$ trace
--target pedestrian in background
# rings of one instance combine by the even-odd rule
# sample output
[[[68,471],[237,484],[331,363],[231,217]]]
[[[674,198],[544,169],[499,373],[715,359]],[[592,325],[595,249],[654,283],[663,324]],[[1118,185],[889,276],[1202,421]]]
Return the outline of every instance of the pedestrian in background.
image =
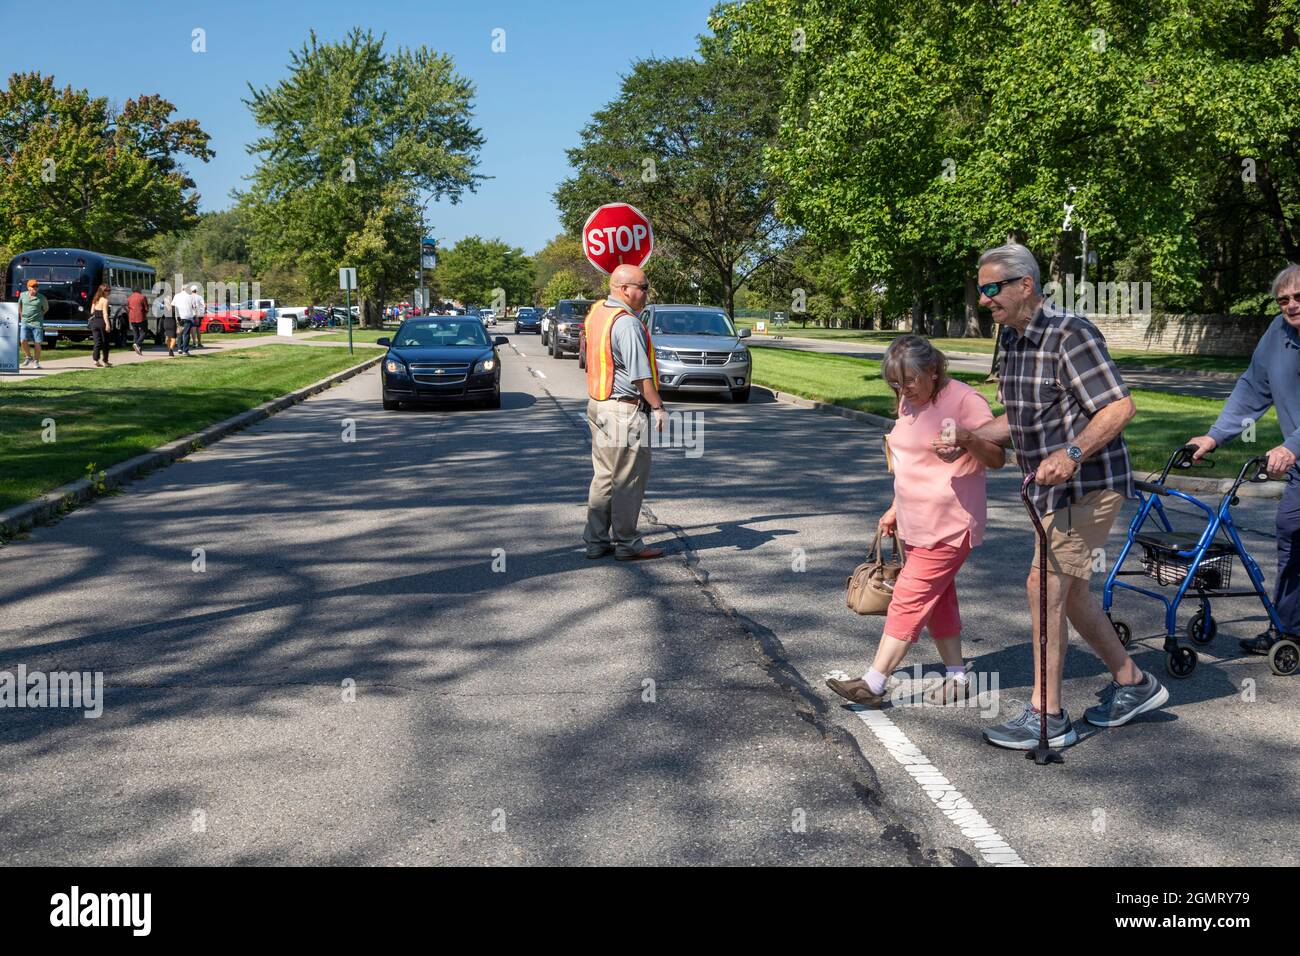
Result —
[[[110,312],[110,286],[102,283],[92,297],[90,318],[88,323],[93,339],[92,358],[96,367],[110,367],[109,358],[109,344],[112,331]]]
[[[157,329],[161,338],[165,341],[169,357],[174,357],[177,340],[177,321],[172,303],[169,298],[162,295],[157,295],[154,304],[154,309],[159,319]]]
[[[589,398],[587,413],[592,443],[593,478],[589,488],[588,515],[584,536],[587,558],[596,559],[612,553],[621,561],[656,559],[665,553],[659,548],[646,548],[636,528],[650,469],[648,412],[654,413],[656,430],[662,431],[667,417],[657,387],[653,348],[648,329],[636,317],[647,301],[649,285],[641,268],[623,263],[611,273],[609,298],[591,308],[586,320],[587,347],[586,360]]]
[[[38,291],[38,281],[30,278],[27,282],[27,288],[19,297],[20,329],[20,339],[24,352],[23,366],[32,365],[39,370],[43,338],[43,320],[49,308],[48,300]]]
[[[925,691],[925,702],[943,707],[969,699],[972,685],[963,657],[956,575],[974,548],[981,544],[986,523],[986,469],[1003,467],[1006,457],[1002,447],[973,433],[994,419],[987,401],[971,386],[948,377],[946,356],[923,337],[907,334],[892,341],[881,364],[882,376],[898,397],[897,420],[887,440],[894,479],[894,501],[877,524],[881,537],[899,535],[906,559],[893,590],[881,638],[871,666],[860,679],[827,679],[828,688],[852,703],[873,707],[884,706],[888,676],[899,667],[924,628],[929,633],[947,670],[944,679]]]
[[[190,356],[191,336],[195,327],[196,316],[195,307],[196,296],[192,295],[188,289],[183,288],[173,296],[172,309],[179,328],[179,351],[181,355]]]
[[[127,301],[128,320],[132,338],[132,347],[137,355],[142,355],[142,347],[147,329],[147,321],[148,301],[140,288],[134,288]]]
[[[1273,603],[1284,630],[1279,636],[1271,626],[1254,638],[1239,640],[1240,648],[1251,654],[1268,654],[1275,642],[1300,635],[1300,467],[1296,466],[1300,449],[1300,264],[1289,264],[1274,279],[1271,292],[1281,310],[1260,339],[1246,372],[1240,377],[1209,433],[1187,441],[1198,449],[1192,456],[1195,461],[1238,436],[1265,414],[1270,407],[1275,407],[1284,437],[1283,442],[1267,452],[1266,470],[1273,478],[1288,478],[1275,517],[1277,568]]]
[[[193,334],[195,348],[205,348],[202,342],[203,320],[206,313],[207,306],[202,294],[202,287],[196,283],[191,286],[191,293],[194,321]]]

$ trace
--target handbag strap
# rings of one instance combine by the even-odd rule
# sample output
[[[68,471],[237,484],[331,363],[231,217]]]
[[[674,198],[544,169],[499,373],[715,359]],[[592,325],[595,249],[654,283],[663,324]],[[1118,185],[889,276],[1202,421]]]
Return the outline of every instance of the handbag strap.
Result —
[[[877,567],[883,567],[885,562],[882,544],[883,535],[878,526],[873,543],[867,554],[868,562]],[[900,539],[896,533],[890,537],[891,543],[891,556],[901,566],[906,564],[906,554],[905,549],[900,547]]]

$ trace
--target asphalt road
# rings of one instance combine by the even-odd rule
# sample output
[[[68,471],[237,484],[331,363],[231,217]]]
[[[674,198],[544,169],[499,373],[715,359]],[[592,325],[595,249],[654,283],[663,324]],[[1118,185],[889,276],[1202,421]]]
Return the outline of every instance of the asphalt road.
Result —
[[[102,717],[55,709],[0,709],[0,753],[9,783],[0,793],[0,860],[6,863],[829,863],[875,865],[996,863],[1125,865],[1295,862],[1290,812],[1297,793],[1297,683],[1271,676],[1263,659],[1238,656],[1233,637],[1256,632],[1259,607],[1243,601],[1217,611],[1221,633],[1190,680],[1172,683],[1169,706],[1124,728],[1087,735],[1059,767],[1043,768],[979,742],[979,710],[900,707],[868,715],[843,706],[821,683],[830,671],[861,672],[882,621],[845,610],[842,587],[890,493],[876,429],[760,398],[744,406],[704,397],[669,406],[700,417],[704,446],[656,449],[642,529],[674,552],[663,561],[632,565],[583,559],[580,537],[589,472],[583,379],[573,359],[550,359],[534,336],[515,336],[503,353],[503,409],[382,412],[375,372],[354,379],[0,548],[0,669],[103,671],[107,694]],[[1029,616],[1022,581],[1032,539],[1009,473],[991,481],[991,532],[960,578],[969,658],[999,681],[999,706],[1027,693]],[[1077,718],[1105,682],[1096,660],[1080,649],[1067,660],[1067,705]],[[1255,552],[1268,566],[1270,503],[1249,501],[1238,511]],[[1123,615],[1141,635],[1157,628],[1152,603],[1125,598]],[[1146,641],[1137,660],[1163,678],[1163,653]],[[938,664],[925,642],[910,663]]]

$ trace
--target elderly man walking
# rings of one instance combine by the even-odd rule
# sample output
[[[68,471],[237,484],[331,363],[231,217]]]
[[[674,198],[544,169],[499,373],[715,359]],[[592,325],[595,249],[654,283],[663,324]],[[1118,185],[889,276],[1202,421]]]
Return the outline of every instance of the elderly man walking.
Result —
[[[1011,720],[983,731],[987,742],[1003,748],[1026,750],[1036,745],[1040,733],[1039,599],[1041,574],[1046,574],[1048,603],[1047,664],[1048,735],[1050,747],[1071,746],[1079,738],[1061,701],[1061,682],[1068,638],[1067,620],[1105,663],[1113,678],[1100,703],[1084,712],[1089,723],[1102,727],[1117,727],[1167,702],[1168,690],[1133,662],[1089,587],[1095,551],[1102,549],[1125,499],[1134,497],[1129,457],[1122,433],[1136,409],[1098,329],[1083,316],[1056,309],[1042,297],[1039,266],[1027,247],[1011,243],[986,251],[979,261],[980,304],[989,308],[1002,330],[1003,367],[999,396],[1007,412],[975,432],[981,437],[1013,447],[1024,474],[1035,474],[1032,498],[1048,535],[1048,555],[1036,553],[1026,585],[1034,628],[1034,689],[1031,703]]]
[[[587,524],[584,533],[587,559],[597,559],[613,553],[618,561],[657,559],[665,553],[661,549],[645,547],[636,527],[650,469],[649,428],[647,412],[654,413],[656,430],[662,431],[666,417],[657,386],[653,347],[648,329],[636,317],[647,301],[649,285],[641,268],[620,264],[610,276],[610,297],[592,307],[585,321],[587,379],[589,398],[587,414],[591,434],[593,477],[589,491]]]
[[[1282,443],[1267,452],[1267,471],[1274,477],[1291,476],[1276,512],[1277,569],[1274,604],[1285,633],[1279,636],[1271,626],[1258,636],[1238,642],[1244,651],[1266,655],[1278,640],[1300,634],[1300,468],[1296,465],[1300,449],[1300,265],[1292,263],[1274,278],[1271,292],[1281,310],[1260,339],[1246,372],[1241,376],[1209,433],[1189,440],[1197,449],[1192,458],[1198,459],[1241,434],[1274,405],[1285,437]]]

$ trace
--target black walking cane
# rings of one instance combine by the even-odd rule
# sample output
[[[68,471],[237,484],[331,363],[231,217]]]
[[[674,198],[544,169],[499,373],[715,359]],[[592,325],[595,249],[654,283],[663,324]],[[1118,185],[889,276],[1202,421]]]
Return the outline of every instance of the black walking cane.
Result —
[[[1033,759],[1036,764],[1063,763],[1064,759],[1060,751],[1049,747],[1047,728],[1048,719],[1047,700],[1047,571],[1048,537],[1040,517],[1029,496],[1028,490],[1036,475],[1031,471],[1022,482],[1021,497],[1035,527],[1038,536],[1041,565],[1039,569],[1040,586],[1039,590],[1040,710],[1040,737],[1037,746],[1025,754],[1026,759]]]

